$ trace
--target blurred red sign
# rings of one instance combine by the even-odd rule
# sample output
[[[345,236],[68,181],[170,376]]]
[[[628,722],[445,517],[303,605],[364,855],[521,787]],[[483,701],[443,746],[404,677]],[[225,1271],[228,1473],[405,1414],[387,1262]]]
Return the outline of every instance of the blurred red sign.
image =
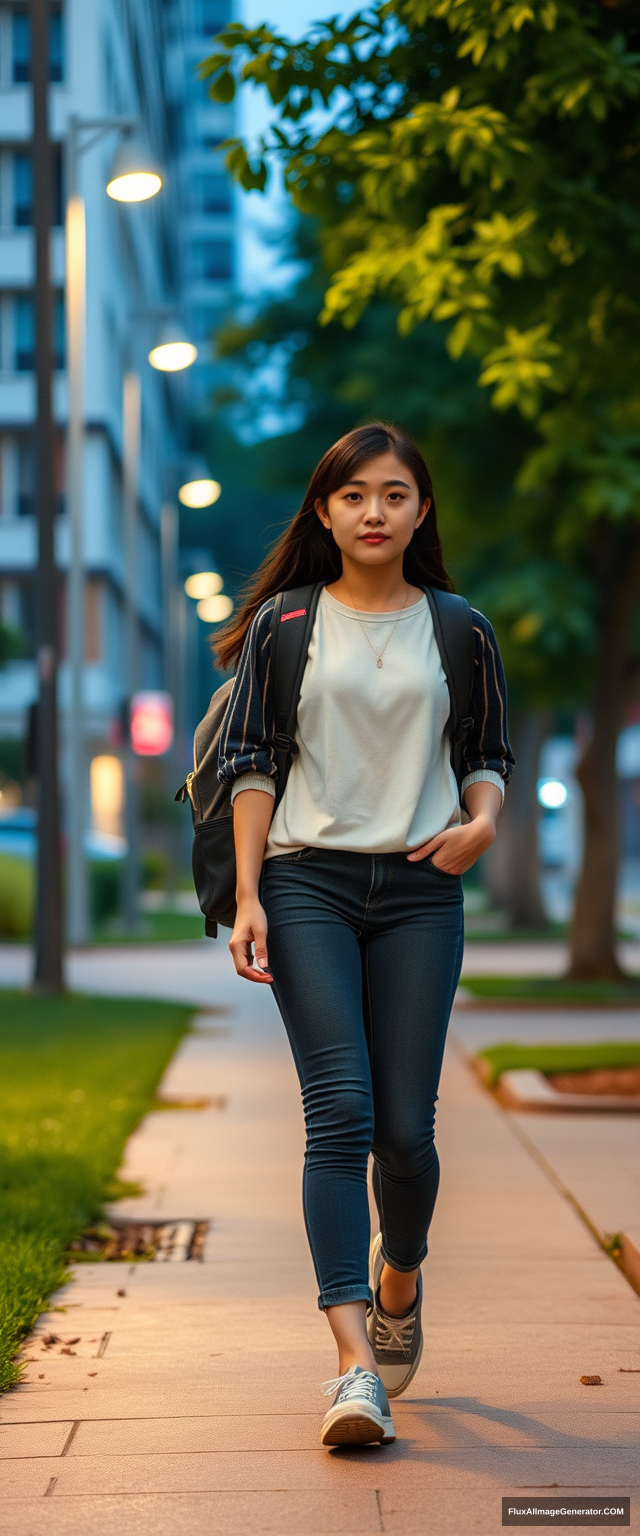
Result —
[[[131,745],[134,752],[138,755],[150,756],[161,755],[169,751],[173,742],[173,702],[170,695],[163,691],[146,691],[136,693],[131,699],[130,722]]]

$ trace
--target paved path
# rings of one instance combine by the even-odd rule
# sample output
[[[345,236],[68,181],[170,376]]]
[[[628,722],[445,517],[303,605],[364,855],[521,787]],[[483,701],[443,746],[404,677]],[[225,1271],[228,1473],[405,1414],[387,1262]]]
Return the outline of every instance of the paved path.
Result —
[[[71,952],[67,962],[67,983],[76,990],[119,991],[125,985],[135,992],[141,987],[146,994],[183,997],[185,974],[193,1001],[204,1001],[209,994],[212,955],[224,947],[224,939],[215,946],[204,940],[167,945],[105,946]],[[568,951],[562,942],[508,942],[467,940],[462,975],[549,976],[561,975],[566,968]],[[0,943],[0,986],[23,986],[29,984],[33,968],[32,952],[28,945]],[[640,973],[640,943],[624,943],[619,946],[620,961],[631,972]]]
[[[400,1438],[394,1447],[328,1453],[319,1447],[320,1382],[335,1371],[326,1323],[318,1312],[300,1210],[301,1113],[293,1070],[270,993],[235,981],[222,945],[87,954],[78,960],[73,983],[91,989],[191,997],[205,1012],[168,1072],[166,1091],[226,1097],[226,1107],[151,1116],[128,1146],[127,1171],[147,1186],[135,1212],[212,1218],[204,1264],[84,1266],[39,1330],[79,1340],[70,1356],[33,1340],[25,1383],[0,1403],[0,1449],[3,1456],[1,1536],[254,1536],[355,1536],[380,1532],[450,1536],[501,1530],[501,1495],[553,1491],[632,1494],[632,1528],[640,1529],[638,1439],[639,1300],[515,1134],[513,1121],[474,1083],[454,1038],[447,1056],[437,1127],[444,1179],[425,1273],[428,1346],[411,1390],[393,1409]],[[482,1029],[481,1016],[457,1011],[455,1036]],[[484,1029],[512,1035],[523,1015],[503,1015]],[[601,1374],[602,1387],[582,1387],[582,1374]]]

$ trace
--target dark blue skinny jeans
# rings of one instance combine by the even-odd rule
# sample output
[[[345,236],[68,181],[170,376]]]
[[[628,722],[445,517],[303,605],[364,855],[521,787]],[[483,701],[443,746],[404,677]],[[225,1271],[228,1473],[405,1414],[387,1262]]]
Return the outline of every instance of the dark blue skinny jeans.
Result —
[[[434,1141],[435,1106],[449,1016],[460,971],[463,943],[462,880],[437,870],[428,858],[411,865],[403,853],[377,855],[310,848],[265,861],[260,889],[269,924],[268,949],[276,999],[286,1027],[302,1089],[307,1135],[303,1190],[305,1221],[320,1291],[319,1307],[372,1299],[368,1281],[369,1214],[366,1180],[369,1154],[374,1158],[374,1191],[380,1219],[384,1259],[403,1273],[417,1268],[427,1253],[427,1235],[437,1195],[439,1167]]]

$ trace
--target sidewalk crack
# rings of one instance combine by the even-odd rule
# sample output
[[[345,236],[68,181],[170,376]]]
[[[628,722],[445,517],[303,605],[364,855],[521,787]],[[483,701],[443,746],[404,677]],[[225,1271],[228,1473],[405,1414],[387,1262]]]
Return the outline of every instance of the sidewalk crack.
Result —
[[[60,1454],[62,1457],[66,1456],[75,1437],[82,1421],[74,1421],[68,1435]]]

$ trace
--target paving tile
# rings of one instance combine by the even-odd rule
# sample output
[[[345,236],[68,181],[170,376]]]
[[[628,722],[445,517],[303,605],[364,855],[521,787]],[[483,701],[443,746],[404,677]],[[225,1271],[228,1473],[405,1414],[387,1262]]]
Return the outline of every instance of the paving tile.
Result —
[[[331,1492],[306,1489],[301,1492],[265,1491],[205,1494],[74,1497],[56,1496],[55,1503],[31,1500],[6,1503],[0,1511],[0,1536],[51,1536],[52,1528],[61,1536],[93,1536],[99,1524],[100,1536],[167,1536],[275,1536],[353,1536],[378,1536],[381,1528],[379,1496],[372,1490]]]
[[[0,1459],[48,1457],[60,1455],[73,1427],[73,1420],[29,1423],[0,1424]]]
[[[240,1416],[228,1413],[216,1416],[151,1418],[91,1421],[83,1423],[74,1438],[69,1454],[74,1457],[100,1455],[154,1455],[226,1451],[317,1450],[319,1415],[311,1413],[294,1415],[282,1413],[260,1413],[253,1411]]]
[[[513,1491],[505,1486],[502,1490],[458,1489],[450,1493],[429,1487],[421,1500],[403,1494],[382,1492],[380,1498],[382,1529],[390,1536],[425,1536],[426,1531],[432,1536],[461,1536],[461,1532],[469,1532],[476,1536],[496,1536],[501,1529],[502,1512],[501,1497]],[[630,1530],[640,1532],[640,1508],[632,1498]],[[546,1496],[569,1494],[575,1496],[590,1490],[572,1487],[568,1489],[559,1488]],[[614,1491],[603,1488],[602,1493]]]
[[[7,1459],[2,1464],[2,1500],[10,1500],[38,1497],[44,1497],[59,1467],[64,1465],[62,1458],[39,1458],[34,1456],[30,1458],[22,1457],[12,1461]]]

